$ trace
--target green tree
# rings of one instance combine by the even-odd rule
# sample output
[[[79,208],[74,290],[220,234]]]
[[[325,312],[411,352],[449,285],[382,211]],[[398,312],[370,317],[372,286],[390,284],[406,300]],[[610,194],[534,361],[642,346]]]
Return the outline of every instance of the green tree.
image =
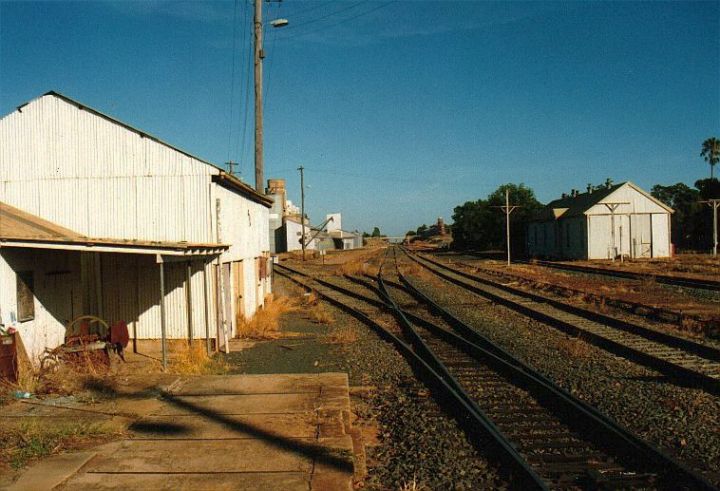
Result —
[[[667,186],[657,185],[652,187],[651,192],[653,196],[674,209],[671,219],[671,241],[679,249],[698,249],[702,246],[700,242],[704,235],[702,220],[702,206],[699,202],[701,193],[696,189],[691,188],[682,182]]]
[[[509,190],[510,204],[519,206],[511,216],[511,223],[512,249],[517,252],[524,251],[526,242],[526,226],[528,221],[542,205],[537,200],[532,189],[522,184],[516,184],[509,183],[500,186],[486,198],[468,202],[454,209],[452,233],[453,237],[453,247],[458,248],[501,249],[505,247],[505,215],[500,207],[505,205],[505,191]]]
[[[710,179],[714,179],[714,167],[720,160],[720,140],[714,137],[712,137],[705,140],[702,145],[701,155],[704,159],[710,166],[711,171],[710,175]]]
[[[381,237],[381,233],[379,228],[375,226],[371,234],[371,237]]]

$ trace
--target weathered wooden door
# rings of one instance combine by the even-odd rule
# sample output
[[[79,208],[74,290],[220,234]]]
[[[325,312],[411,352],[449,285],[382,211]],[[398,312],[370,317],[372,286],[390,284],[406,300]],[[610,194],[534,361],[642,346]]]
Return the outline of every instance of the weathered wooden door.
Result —
[[[650,258],[652,253],[651,215],[647,214],[639,214],[635,215],[631,215],[631,244],[633,257],[641,258],[645,257]]]
[[[233,273],[233,291],[235,304],[236,322],[238,323],[243,321],[245,317],[244,296],[244,276],[243,269],[244,265],[242,261],[236,261],[232,263]]]

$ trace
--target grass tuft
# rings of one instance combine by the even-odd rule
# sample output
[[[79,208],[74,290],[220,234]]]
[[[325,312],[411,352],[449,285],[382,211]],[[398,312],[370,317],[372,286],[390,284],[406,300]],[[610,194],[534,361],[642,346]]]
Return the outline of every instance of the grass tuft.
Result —
[[[590,344],[578,337],[572,337],[559,341],[558,346],[563,353],[573,358],[581,359],[585,359],[591,356],[592,352],[592,348]]]
[[[16,426],[3,426],[0,430],[0,463],[8,465],[15,469],[19,469],[23,467],[31,460],[66,451],[75,449],[89,443],[94,443],[98,438],[121,434],[117,429],[111,429],[96,422],[80,421],[55,422],[51,423],[37,420],[31,420]]]
[[[335,329],[326,336],[326,343],[331,344],[351,344],[357,341],[358,337],[356,332],[354,329],[347,327]]]
[[[229,371],[229,366],[225,360],[218,356],[211,357],[207,353],[207,348],[204,342],[197,342],[191,345],[189,342],[182,342],[174,345],[170,354],[170,359],[168,370],[171,373],[187,375],[192,374],[222,374]]]
[[[270,296],[266,301],[264,307],[255,314],[250,320],[244,319],[238,319],[238,337],[243,337],[259,339],[276,338],[280,327],[280,319],[283,314],[296,310],[298,306],[295,300],[285,296]]]

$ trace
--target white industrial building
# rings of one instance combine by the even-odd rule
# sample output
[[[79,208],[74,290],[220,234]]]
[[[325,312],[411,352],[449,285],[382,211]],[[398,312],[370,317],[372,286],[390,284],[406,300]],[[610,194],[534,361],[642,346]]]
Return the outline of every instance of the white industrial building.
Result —
[[[0,323],[17,328],[30,358],[36,360],[45,348],[62,343],[68,321],[82,314],[93,314],[111,322],[126,321],[132,340],[160,339],[164,328],[167,339],[211,338],[217,348],[236,333],[237,322],[253,315],[270,292],[268,223],[271,200],[217,167],[126,124],[60,94],[50,91],[0,119],[0,256]]]
[[[363,247],[362,239],[362,235],[357,232],[349,232],[342,229],[342,217],[341,213],[334,213],[326,215],[326,227],[325,229],[334,244],[334,248],[340,250],[347,250],[359,248]]]
[[[670,240],[671,215],[672,209],[631,182],[624,182],[616,185],[601,186],[597,189],[589,188],[584,194],[574,191],[548,204],[528,226],[528,251],[530,256],[563,259],[610,259],[622,256],[633,258],[653,258],[670,257],[672,250]]]

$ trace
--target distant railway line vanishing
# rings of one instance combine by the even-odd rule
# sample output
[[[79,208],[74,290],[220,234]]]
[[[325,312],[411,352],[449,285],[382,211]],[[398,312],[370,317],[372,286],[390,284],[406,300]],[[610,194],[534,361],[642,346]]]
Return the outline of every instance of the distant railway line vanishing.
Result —
[[[382,337],[395,345],[442,406],[452,413],[471,435],[480,432],[493,438],[499,450],[498,456],[514,487],[522,489],[625,489],[630,488],[715,489],[709,482],[663,452],[624,429],[612,420],[573,396],[455,317],[430,299],[404,276],[397,266],[386,261],[375,281],[366,278],[346,277],[330,282],[279,264],[276,272],[309,289],[316,291],[319,296],[370,326]],[[395,326],[383,325],[375,320],[377,307],[393,313]],[[410,298],[427,308],[412,312],[400,307],[400,298]],[[372,290],[378,298],[366,296]]]

